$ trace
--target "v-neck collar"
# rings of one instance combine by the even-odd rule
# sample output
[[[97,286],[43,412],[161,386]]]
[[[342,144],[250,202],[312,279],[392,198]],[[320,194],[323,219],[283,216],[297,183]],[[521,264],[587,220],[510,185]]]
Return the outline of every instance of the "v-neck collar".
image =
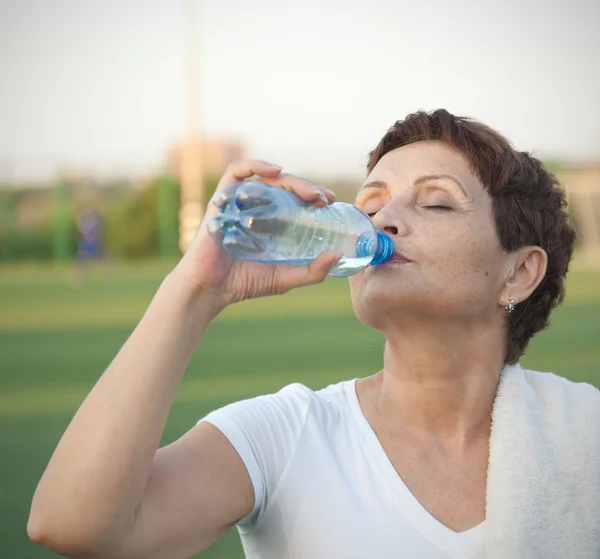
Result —
[[[345,383],[344,388],[347,403],[353,418],[364,441],[368,446],[370,451],[406,512],[407,519],[426,537],[434,544],[452,554],[468,554],[484,544],[483,536],[485,521],[470,529],[462,532],[455,532],[440,522],[425,509],[405,484],[395,469],[373,429],[363,413],[356,391],[356,378]]]

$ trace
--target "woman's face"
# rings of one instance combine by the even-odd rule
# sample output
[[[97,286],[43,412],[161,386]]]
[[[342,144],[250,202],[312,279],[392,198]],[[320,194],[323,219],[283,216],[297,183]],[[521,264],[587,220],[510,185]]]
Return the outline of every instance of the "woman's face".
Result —
[[[372,217],[374,224],[393,238],[397,251],[411,262],[400,262],[371,267],[350,278],[352,300],[356,314],[365,324],[377,328],[397,319],[404,313],[437,319],[487,320],[499,310],[498,301],[505,277],[507,255],[500,246],[493,217],[492,200],[462,154],[441,142],[428,141],[410,144],[387,153],[377,164],[356,197],[356,205]]]

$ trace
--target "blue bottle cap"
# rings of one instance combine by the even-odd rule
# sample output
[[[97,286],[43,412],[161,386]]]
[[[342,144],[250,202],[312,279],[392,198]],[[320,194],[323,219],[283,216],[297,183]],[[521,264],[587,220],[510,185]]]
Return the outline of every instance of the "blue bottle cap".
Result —
[[[391,237],[379,230],[377,230],[377,246],[372,260],[369,265],[373,266],[378,265],[386,262],[391,259],[395,251],[395,245]]]

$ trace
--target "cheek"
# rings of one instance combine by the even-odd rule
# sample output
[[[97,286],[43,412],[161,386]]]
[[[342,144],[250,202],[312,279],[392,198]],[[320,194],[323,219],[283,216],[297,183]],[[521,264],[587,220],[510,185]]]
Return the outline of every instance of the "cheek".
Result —
[[[500,272],[502,260],[502,252],[495,232],[486,225],[475,227],[449,229],[434,238],[430,237],[425,242],[429,245],[424,251],[427,256],[428,263],[435,272],[444,278],[449,287],[453,285],[455,290],[461,290],[461,286],[471,290],[475,289],[479,291],[488,289],[487,287]]]
[[[365,282],[365,273],[362,272],[349,278],[351,301],[354,312],[359,321],[371,328],[378,328],[382,315],[382,311],[381,303],[385,301],[389,307],[388,286],[379,282],[375,289],[371,281]]]
[[[382,277],[374,278],[368,271],[364,271],[349,277],[349,282],[351,301],[355,312],[360,315],[364,312],[365,308],[369,308],[375,304],[375,299],[385,294],[387,298],[391,289],[390,281],[390,277],[385,278],[382,282]],[[364,277],[369,274],[368,278]]]
[[[414,306],[420,309],[455,313],[459,308],[463,312],[480,312],[482,308],[487,308],[495,296],[502,275],[503,255],[495,231],[486,224],[455,224],[448,222],[420,229],[415,228],[406,240],[407,254],[414,256],[416,263],[402,270],[371,274],[363,272],[349,278],[351,298],[355,313],[362,322],[376,328],[389,310],[399,307]]]
[[[364,272],[360,273],[349,277],[350,294],[353,306],[358,299],[362,291],[363,285]]]

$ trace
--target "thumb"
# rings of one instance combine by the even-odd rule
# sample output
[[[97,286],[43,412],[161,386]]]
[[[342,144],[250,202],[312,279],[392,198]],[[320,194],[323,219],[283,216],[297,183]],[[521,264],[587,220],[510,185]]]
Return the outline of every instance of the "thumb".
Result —
[[[280,288],[281,292],[285,292],[296,287],[320,283],[324,281],[330,271],[339,261],[344,253],[337,251],[324,251],[317,256],[314,260],[307,264],[300,266],[293,266],[285,265],[285,270],[281,269],[279,274]]]
[[[340,251],[331,250],[320,253],[319,255],[314,261],[307,266],[316,265],[317,270],[323,268],[326,276],[332,268],[336,266],[341,259],[344,254]]]

